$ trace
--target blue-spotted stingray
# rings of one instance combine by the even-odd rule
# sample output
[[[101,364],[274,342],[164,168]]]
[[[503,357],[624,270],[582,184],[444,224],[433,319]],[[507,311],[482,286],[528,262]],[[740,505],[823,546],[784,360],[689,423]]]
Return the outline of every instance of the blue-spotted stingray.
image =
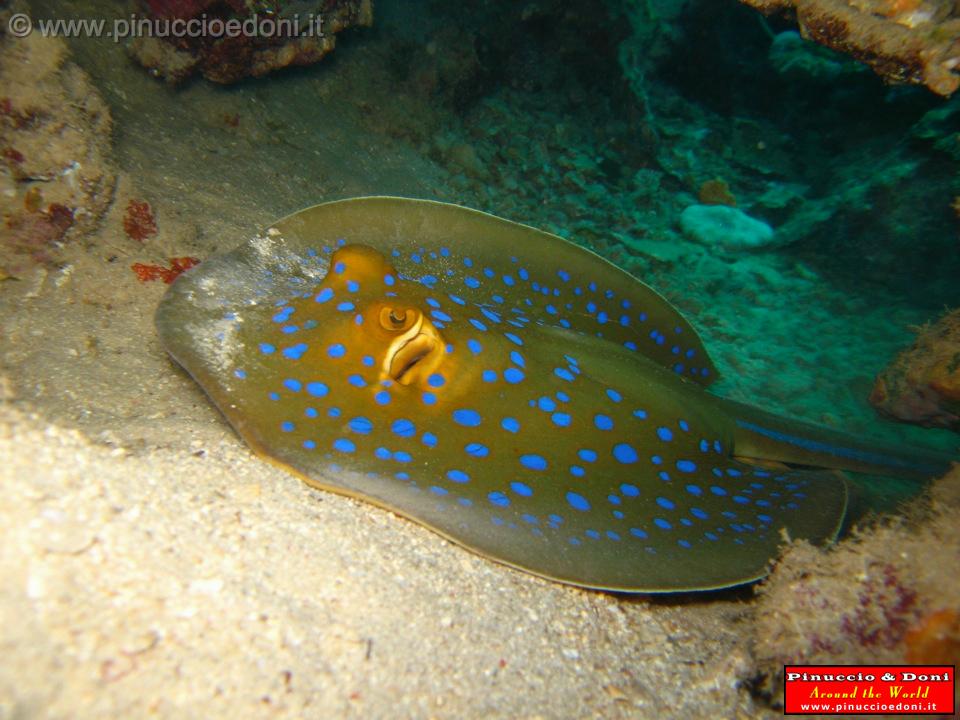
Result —
[[[924,479],[946,471],[951,458],[931,451],[892,448],[779,417],[709,393],[716,371],[692,326],[654,290],[600,257],[556,236],[463,207],[425,200],[373,197],[324,203],[286,217],[232,252],[208,260],[174,282],[157,311],[157,325],[164,347],[195,378],[241,436],[258,454],[295,472],[318,488],[358,497],[417,521],[481,555],[556,581],[592,588],[631,592],[707,591],[761,578],[785,537],[830,541],[839,530],[848,500],[844,480],[832,468]]]

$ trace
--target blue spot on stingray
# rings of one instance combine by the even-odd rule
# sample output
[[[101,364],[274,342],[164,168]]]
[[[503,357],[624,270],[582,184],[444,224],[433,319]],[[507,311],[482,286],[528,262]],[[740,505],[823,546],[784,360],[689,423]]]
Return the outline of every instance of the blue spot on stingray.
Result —
[[[309,418],[316,418],[319,414],[316,408],[311,407],[307,407],[304,412],[304,415]]]
[[[509,506],[511,501],[504,493],[497,491],[488,494],[488,500],[493,504],[499,507],[505,507]]]
[[[282,349],[282,353],[287,359],[297,360],[301,358],[303,354],[307,351],[308,347],[305,343],[299,343],[299,344]]]
[[[723,496],[727,495],[727,491],[723,488],[718,486],[711,486],[710,491],[715,495],[719,496]]]
[[[538,471],[546,470],[548,466],[546,459],[539,455],[535,454],[528,454],[520,456],[520,463],[528,469]]]
[[[582,477],[586,474],[586,470],[582,467],[577,465],[572,465],[569,469],[570,473],[576,477]]]
[[[661,529],[668,530],[672,529],[672,526],[670,522],[664,519],[660,518],[655,518],[653,522]]]
[[[339,343],[337,343],[330,346],[327,350],[327,352],[330,357],[335,359],[343,357],[346,353],[346,349],[344,345]]]
[[[446,489],[438,486],[432,486],[428,489],[435,494],[442,496],[446,495],[450,492]]]
[[[606,531],[606,536],[610,539],[616,541],[621,540],[621,536],[616,532],[611,530]]]
[[[450,470],[447,474],[448,479],[453,482],[460,483],[465,483],[469,482],[470,478],[468,474],[460,470]]]
[[[416,428],[414,422],[408,419],[402,418],[394,421],[391,426],[392,432],[402,437],[413,437],[416,433]]]
[[[644,531],[637,528],[630,528],[629,532],[636,537],[642,539],[646,539],[649,535]]]
[[[468,347],[473,354],[479,354],[482,350],[482,346],[479,341],[473,339],[469,339],[467,343]]]
[[[612,418],[603,414],[598,414],[594,416],[594,423],[597,428],[601,430],[608,431],[613,429],[614,425]]]
[[[355,452],[356,448],[355,444],[351,440],[344,438],[339,438],[334,441],[333,446],[335,450],[345,453],[351,453]]]
[[[423,444],[429,447],[435,447],[438,441],[437,437],[432,433],[426,432],[422,434],[421,440]]]
[[[347,301],[337,304],[337,310],[343,312],[347,312],[351,311],[355,309],[354,303]]]
[[[687,492],[695,496],[698,496],[702,495],[702,489],[698,486],[693,484],[689,484],[685,486]]]
[[[563,427],[567,427],[571,424],[572,420],[571,415],[567,413],[563,412],[556,412],[552,414],[551,419],[556,426]]]
[[[586,462],[594,462],[598,459],[598,455],[596,451],[589,449],[582,449],[578,451],[578,455],[580,459]]]
[[[677,544],[687,549],[691,548],[691,544],[688,540],[684,539],[677,540]]]
[[[480,414],[476,411],[472,409],[458,409],[453,412],[452,416],[455,422],[466,427],[476,427],[481,423],[482,419]]]
[[[319,292],[315,298],[315,302],[322,303],[329,301],[334,295],[334,291],[330,288],[325,288]]]
[[[386,448],[382,447],[378,447],[374,453],[377,458],[383,460],[387,460],[391,459],[393,455],[391,451]]]
[[[466,277],[464,280],[464,284],[471,289],[475,289],[480,286],[480,281],[473,277]]]
[[[483,332],[487,330],[486,325],[479,320],[474,318],[470,318],[469,322],[478,330]]]
[[[299,392],[303,386],[299,380],[288,378],[283,381],[284,387],[291,391],[295,392]]]
[[[445,383],[445,379],[441,374],[435,373],[430,375],[427,381],[430,386],[437,388],[442,387]]]
[[[529,497],[533,495],[533,490],[526,483],[515,481],[510,483],[511,489],[517,494],[524,497]]]
[[[426,391],[422,393],[422,402],[427,405],[434,405],[437,401],[436,396],[433,392]]]
[[[465,451],[470,455],[477,458],[485,458],[489,453],[489,448],[483,444],[474,442],[475,443],[470,443],[465,446]]]
[[[634,484],[625,483],[620,485],[620,493],[627,497],[635,497],[639,496],[640,492],[638,488]]]
[[[519,431],[520,427],[520,423],[516,419],[507,417],[509,418],[505,418],[501,421],[501,425],[503,429],[509,432],[515,433]]]
[[[373,429],[373,425],[372,421],[365,417],[359,416],[350,420],[349,425],[350,429],[360,434],[369,434]]]
[[[525,360],[523,356],[519,352],[515,351],[511,351],[510,356],[511,361],[516,365],[522,368],[525,367]]]
[[[351,374],[348,379],[348,382],[353,386],[361,388],[366,386],[367,384],[366,380],[359,374]]]
[[[672,431],[668,428],[662,426],[657,428],[657,435],[660,440],[666,442],[671,441],[673,437]]]
[[[312,440],[305,440],[302,444],[302,446],[306,449],[311,450],[316,448],[316,442]]]
[[[575,509],[584,512],[589,511],[591,507],[589,501],[581,495],[570,490],[566,495],[566,499],[569,505]]]
[[[525,377],[522,371],[514,367],[511,367],[506,369],[503,373],[504,380],[512,384],[520,383]]]
[[[620,463],[627,464],[636,463],[639,459],[636,450],[630,445],[626,443],[621,443],[614,446],[613,451],[613,455]]]
[[[375,400],[378,404],[383,405],[388,405],[391,401],[391,396],[389,392],[385,391],[379,391],[375,396]]]
[[[370,367],[374,365],[375,361],[373,357],[369,355],[367,355],[362,358],[362,362],[364,366]]]
[[[693,507],[690,511],[693,516],[699,519],[704,520],[708,519],[709,516],[707,512],[697,507]]]
[[[682,419],[678,421],[678,425],[682,431],[688,432],[689,430],[689,425],[686,420]]]
[[[540,410],[547,412],[553,412],[556,408],[556,404],[554,400],[548,396],[543,396],[538,399],[537,404]]]
[[[491,383],[497,381],[497,373],[493,370],[487,369],[482,371],[482,378],[484,382]]]
[[[487,308],[481,307],[481,313],[489,320],[494,323],[498,323],[502,321],[499,315],[493,311]]]
[[[402,451],[396,451],[393,455],[394,461],[406,463],[412,461],[412,456],[408,452]]]
[[[673,510],[676,506],[672,501],[667,498],[661,496],[656,498],[656,503],[661,507],[668,510]]]
[[[616,390],[612,388],[608,388],[606,391],[607,396],[614,402],[620,402],[622,399],[622,395]]]
[[[452,317],[444,312],[440,310],[431,310],[431,315],[435,320],[443,323],[447,323],[452,321]]]
[[[524,343],[522,339],[516,335],[508,332],[509,333],[504,333],[505,337],[518,346],[522,346]]]
[[[558,367],[554,369],[554,374],[564,380],[570,382],[574,380],[573,374],[567,369]]]
[[[683,459],[676,461],[676,468],[682,472],[691,473],[696,471],[697,467],[695,463],[690,460]]]
[[[348,280],[347,284],[347,288],[349,292],[353,293],[357,292],[360,288],[360,284],[356,281],[352,280]]]
[[[750,500],[745,497],[737,495],[732,497],[733,501],[739,504],[749,504]]]
[[[266,354],[270,354],[274,353],[276,349],[274,345],[267,343],[261,343],[259,347],[261,353]]]
[[[393,286],[395,283],[395,277],[391,274],[385,274],[383,279],[384,283],[388,286]]]
[[[292,432],[295,428],[295,424],[289,421],[285,421],[281,423],[281,430],[285,432]]]
[[[329,391],[328,386],[321,382],[311,382],[306,384],[306,389],[309,394],[315,397],[323,397],[327,395]]]
[[[619,496],[611,494],[612,495],[608,495],[608,500],[611,504],[616,505],[620,505],[622,501],[621,500]]]

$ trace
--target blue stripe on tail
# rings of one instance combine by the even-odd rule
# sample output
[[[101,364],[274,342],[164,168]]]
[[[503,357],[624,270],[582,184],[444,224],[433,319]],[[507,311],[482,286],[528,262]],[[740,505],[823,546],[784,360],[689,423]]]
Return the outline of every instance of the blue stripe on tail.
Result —
[[[883,467],[897,468],[924,473],[937,474],[943,469],[938,466],[925,464],[921,462],[914,462],[898,457],[850,447],[837,446],[809,438],[789,434],[769,428],[763,427],[745,420],[735,419],[735,423],[740,427],[779,442],[795,446],[810,451]]]

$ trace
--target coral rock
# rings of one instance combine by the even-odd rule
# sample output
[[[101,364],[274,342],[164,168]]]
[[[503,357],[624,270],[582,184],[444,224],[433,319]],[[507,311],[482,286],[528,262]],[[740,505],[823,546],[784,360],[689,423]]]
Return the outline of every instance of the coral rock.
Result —
[[[138,61],[158,76],[175,83],[197,73],[214,82],[229,84],[247,77],[260,77],[280,68],[313,64],[334,50],[336,33],[354,26],[372,25],[372,0],[327,0],[323,2],[273,2],[269,12],[239,0],[139,0],[140,15],[156,22],[161,29],[169,21],[216,23],[216,28],[227,28],[226,32],[208,32],[189,37],[137,37],[130,43],[129,50]]]
[[[66,44],[62,39],[34,34],[24,38],[0,37],[0,133],[0,211],[4,231],[0,245],[0,264],[16,274],[36,262],[56,262],[61,244],[91,231],[98,225],[110,202],[116,175],[110,159],[110,111],[84,72],[70,61]]]
[[[933,325],[921,329],[914,344],[898,356],[877,378],[869,400],[882,415],[901,421],[929,427],[949,428],[960,432],[960,309],[947,314]]]
[[[774,238],[774,230],[764,222],[751,217],[740,210],[726,205],[713,205],[697,204],[687,207],[682,213],[680,219],[681,228],[686,235],[692,239],[714,249],[741,250],[761,247],[769,244]]]
[[[952,0],[740,0],[766,13],[782,10],[793,10],[804,37],[849,55],[867,64],[888,81],[923,84],[940,95],[949,96],[960,87],[960,7]]]

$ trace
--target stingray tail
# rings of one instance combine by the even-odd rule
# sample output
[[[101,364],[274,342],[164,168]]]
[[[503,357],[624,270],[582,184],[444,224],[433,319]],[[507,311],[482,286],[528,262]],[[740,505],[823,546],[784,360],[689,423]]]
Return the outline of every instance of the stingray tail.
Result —
[[[960,457],[931,449],[901,446],[869,440],[809,423],[789,419],[737,402],[723,401],[733,429],[734,455],[745,459],[770,460],[793,464],[825,467],[918,480],[925,480],[942,475],[949,469],[952,462],[960,462]]]

